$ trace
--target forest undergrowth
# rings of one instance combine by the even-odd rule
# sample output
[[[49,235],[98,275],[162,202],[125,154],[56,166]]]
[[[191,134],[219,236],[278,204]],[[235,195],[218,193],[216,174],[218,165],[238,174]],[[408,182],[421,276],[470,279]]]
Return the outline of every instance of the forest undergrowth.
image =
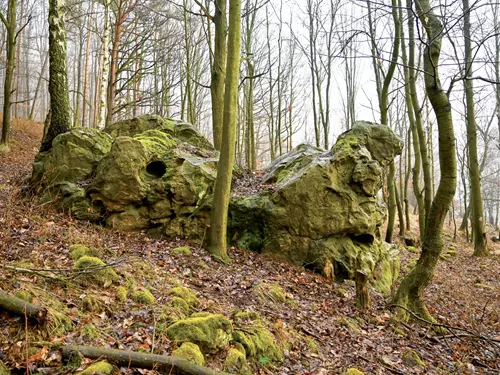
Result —
[[[33,374],[76,373],[91,362],[86,360],[77,368],[71,368],[50,350],[51,344],[59,343],[100,346],[170,355],[175,346],[167,337],[161,318],[171,288],[182,285],[195,291],[200,302],[197,310],[230,316],[238,311],[257,311],[284,351],[284,362],[276,363],[263,359],[251,365],[254,374],[343,374],[348,368],[357,368],[365,374],[500,374],[500,243],[489,243],[493,254],[483,258],[473,258],[471,244],[465,242],[462,233],[455,240],[449,227],[445,237],[445,254],[439,263],[435,277],[425,294],[425,302],[438,323],[458,328],[436,332],[429,326],[417,321],[401,324],[392,320],[394,309],[385,298],[373,291],[373,307],[366,312],[356,309],[354,283],[335,283],[305,269],[287,264],[271,257],[232,248],[229,252],[232,263],[224,265],[216,261],[197,243],[182,240],[170,241],[150,238],[141,233],[121,233],[77,220],[21,195],[42,137],[42,124],[19,120],[14,122],[10,153],[0,157],[0,289],[12,295],[25,296],[49,309],[49,320],[44,326],[26,326],[24,319],[0,311],[0,360],[16,373],[26,373],[27,366]],[[71,273],[74,262],[69,247],[81,243],[98,251],[106,262],[113,263],[120,282],[106,288],[82,282]],[[146,304],[127,298],[121,302],[116,297],[116,285],[130,286],[152,292],[154,304]],[[402,276],[418,256],[419,248],[408,250],[399,238]],[[206,357],[205,366],[222,370],[228,346]],[[279,299],[257,291],[268,285],[279,291]],[[154,374],[158,372],[122,367],[122,373]],[[414,217],[412,231],[419,227]],[[251,191],[251,182],[244,185]],[[30,273],[19,269],[37,270]]]

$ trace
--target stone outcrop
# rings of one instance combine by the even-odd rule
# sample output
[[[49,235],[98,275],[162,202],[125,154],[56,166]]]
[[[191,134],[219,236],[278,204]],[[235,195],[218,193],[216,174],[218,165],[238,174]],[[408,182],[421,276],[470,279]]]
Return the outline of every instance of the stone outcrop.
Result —
[[[382,171],[402,149],[402,143],[388,127],[359,121],[353,129],[341,135],[333,148],[328,151],[303,144],[274,161],[265,171],[264,183],[273,185],[273,189],[254,196],[234,197],[230,205],[229,220],[229,239],[241,248],[278,255],[291,262],[318,270],[330,277],[352,278],[356,271],[368,275],[379,290],[387,293],[398,270],[397,258],[380,238],[379,229],[386,217],[386,209],[379,195]],[[191,125],[173,120],[147,115],[113,124],[103,131],[76,129],[56,137],[52,150],[38,155],[34,164],[32,182],[37,188],[43,202],[51,202],[58,208],[69,212],[78,218],[95,221],[120,230],[146,230],[150,233],[170,237],[203,238],[207,229],[217,169],[218,155],[208,140]]]

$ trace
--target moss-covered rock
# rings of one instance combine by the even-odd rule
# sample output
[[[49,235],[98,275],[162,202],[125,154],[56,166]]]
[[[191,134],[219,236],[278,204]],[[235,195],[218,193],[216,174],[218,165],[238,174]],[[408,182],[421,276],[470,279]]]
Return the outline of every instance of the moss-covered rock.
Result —
[[[131,297],[135,302],[140,303],[146,305],[151,305],[155,303],[155,299],[153,295],[149,290],[145,289],[141,289],[131,293]]]
[[[186,319],[180,320],[168,327],[166,333],[170,340],[177,343],[190,342],[199,345],[202,350],[219,349],[227,345],[231,339],[232,335],[232,325],[230,320],[219,314],[204,314],[201,316],[190,317]]]
[[[118,369],[114,367],[114,366],[106,361],[99,361],[93,363],[84,370],[76,374],[79,375],[93,375],[97,374],[104,375],[116,375],[120,373]]]
[[[388,249],[383,242],[379,229],[386,217],[386,208],[378,193],[382,185],[382,171],[402,149],[402,141],[386,126],[358,121],[351,130],[341,135],[332,149],[328,152],[301,146],[273,162],[268,169],[268,181],[278,181],[273,189],[252,197],[238,197],[233,199],[230,205],[229,222],[229,238],[233,239],[238,247],[266,253],[273,253],[291,262],[311,267],[323,273],[327,270],[339,279],[352,278],[359,270],[373,279],[376,272],[380,276],[373,285],[385,294],[389,292],[395,275],[389,273],[397,268],[396,254]]]
[[[104,287],[110,286],[114,282],[118,282],[119,278],[115,271],[111,267],[107,267],[105,263],[100,259],[96,257],[84,256],[78,259],[75,263],[73,267],[74,270],[86,272],[81,278],[82,280],[93,281]]]
[[[182,247],[178,247],[171,250],[172,254],[184,255],[189,256],[187,255],[191,255],[191,251],[189,247],[188,246],[184,246]]]
[[[425,367],[425,363],[420,357],[416,351],[411,349],[408,349],[404,351],[402,356],[404,364],[411,367],[420,366]]]
[[[71,259],[75,261],[84,256],[98,257],[100,254],[99,250],[82,244],[75,244],[70,246],[69,251],[69,255]]]
[[[205,360],[203,354],[200,349],[199,346],[190,342],[184,342],[180,347],[172,352],[172,356],[184,358],[198,365],[203,365]]]
[[[190,308],[194,309],[200,306],[200,302],[195,293],[195,292],[188,288],[183,286],[178,286],[171,289],[170,288],[169,294],[174,297],[177,297],[183,300],[187,303]]]
[[[127,299],[128,295],[128,289],[122,286],[118,286],[115,292],[115,296],[116,300],[120,303],[124,303]]]
[[[247,362],[245,354],[241,351],[235,348],[231,348],[228,352],[225,361],[224,370],[230,373],[246,375],[251,375],[252,373],[250,368]]]
[[[283,353],[270,331],[265,327],[258,312],[239,312],[234,315],[233,321],[235,326],[233,334],[233,339],[237,342],[241,344],[244,349],[246,357],[251,357],[258,360],[261,358],[266,358],[272,361],[276,361],[281,362],[283,359]]]

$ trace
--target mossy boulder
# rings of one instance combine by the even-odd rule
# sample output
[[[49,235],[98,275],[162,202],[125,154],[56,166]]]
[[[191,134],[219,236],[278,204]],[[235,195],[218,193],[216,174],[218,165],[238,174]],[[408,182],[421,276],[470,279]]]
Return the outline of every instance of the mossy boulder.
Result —
[[[99,362],[95,362],[90,365],[84,370],[76,374],[79,375],[92,375],[96,374],[105,375],[118,375],[120,372],[117,368],[108,362],[106,361],[97,361]]]
[[[75,244],[70,246],[69,251],[69,255],[71,259],[75,261],[84,256],[98,257],[100,255],[100,251],[98,249],[81,244]]]
[[[127,300],[128,294],[128,289],[122,286],[118,286],[115,292],[115,295],[116,299],[119,303],[123,303]]]
[[[228,352],[225,361],[224,370],[230,373],[246,375],[251,375],[252,373],[250,368],[247,362],[245,354],[241,351],[235,348],[231,348]]]
[[[114,282],[118,282],[119,278],[115,271],[110,267],[106,266],[106,265],[102,260],[97,257],[86,256],[82,256],[74,263],[73,269],[77,271],[81,271],[85,272],[81,278],[82,280],[93,281],[97,283],[102,286],[106,287],[110,286]]]
[[[196,295],[196,293],[190,289],[186,287],[182,286],[178,286],[171,289],[170,288],[169,294],[174,297],[176,297],[185,301],[189,307],[189,308],[194,309],[200,306],[200,302]],[[176,301],[177,304],[181,304],[180,301]]]
[[[131,297],[133,301],[146,305],[151,305],[155,303],[155,299],[153,295],[149,290],[142,288],[131,293]]]
[[[172,352],[172,356],[177,357],[185,358],[189,361],[201,366],[205,363],[205,359],[198,345],[194,344],[190,342],[184,342],[180,347]]]
[[[380,235],[380,227],[386,219],[386,208],[378,193],[382,186],[382,171],[402,150],[402,142],[388,126],[358,121],[352,129],[341,135],[331,150],[325,151],[301,145],[288,154],[276,160],[267,169],[266,181],[276,181],[274,188],[251,197],[236,197],[231,201],[229,215],[229,236],[238,247],[265,253],[272,253],[299,265],[306,265],[330,277],[332,273],[339,279],[353,278],[357,271],[362,271],[372,279],[378,274],[379,278],[374,284],[384,295],[388,293],[395,277],[393,272],[397,267],[397,253],[387,248]]]
[[[204,351],[208,350],[219,349],[227,345],[231,339],[233,331],[231,321],[219,314],[210,314],[206,313],[192,316],[188,318],[180,320],[168,327],[166,333],[170,340],[178,343],[191,342],[197,344]]]
[[[283,353],[270,331],[265,327],[259,313],[255,312],[239,312],[234,315],[233,321],[235,326],[233,334],[233,339],[237,342],[241,344],[244,349],[247,358],[251,357],[256,359],[265,358],[272,361],[279,362],[283,361]]]

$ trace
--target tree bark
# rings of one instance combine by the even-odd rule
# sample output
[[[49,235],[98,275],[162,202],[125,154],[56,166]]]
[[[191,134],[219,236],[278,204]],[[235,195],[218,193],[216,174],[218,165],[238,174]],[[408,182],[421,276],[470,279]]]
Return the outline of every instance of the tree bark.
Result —
[[[421,255],[412,271],[403,280],[394,299],[395,304],[404,306],[417,315],[428,320],[433,320],[422,299],[423,294],[425,289],[432,279],[443,245],[442,232],[443,224],[455,193],[457,175],[455,141],[450,100],[442,88],[439,78],[438,69],[443,33],[443,28],[439,19],[434,13],[428,0],[416,0],[417,13],[427,35],[427,43],[424,53],[424,66],[426,91],[435,113],[437,119],[439,135],[439,157],[441,169],[441,175],[437,192],[432,202],[427,221]],[[411,317],[406,310],[400,309],[398,319],[407,320]]]
[[[66,33],[64,23],[64,14],[65,0],[49,0],[49,88],[50,100],[51,120],[47,130],[45,129],[40,152],[47,151],[52,148],[52,143],[55,137],[70,130],[71,126],[71,120],[69,98],[69,92],[67,70]]]
[[[139,353],[131,351],[122,350],[87,346],[63,346],[60,348],[64,360],[69,360],[74,356],[80,354],[87,358],[94,359],[104,359],[118,366],[132,367],[152,369],[170,374],[185,375],[230,375],[230,374],[218,371],[205,367],[197,365],[183,358],[145,353]]]
[[[41,306],[31,303],[25,301],[19,298],[10,295],[0,290],[0,309],[19,316],[25,316],[32,322],[39,324],[43,324],[46,320],[47,310]]]
[[[239,68],[241,39],[241,0],[230,0],[228,42],[228,49],[226,69],[225,95],[224,100],[223,137],[221,151],[218,166],[217,176],[215,185],[213,209],[211,214],[210,241],[209,251],[217,258],[224,262],[228,262],[226,232],[227,234],[227,220],[233,167],[234,163],[237,114]]]

